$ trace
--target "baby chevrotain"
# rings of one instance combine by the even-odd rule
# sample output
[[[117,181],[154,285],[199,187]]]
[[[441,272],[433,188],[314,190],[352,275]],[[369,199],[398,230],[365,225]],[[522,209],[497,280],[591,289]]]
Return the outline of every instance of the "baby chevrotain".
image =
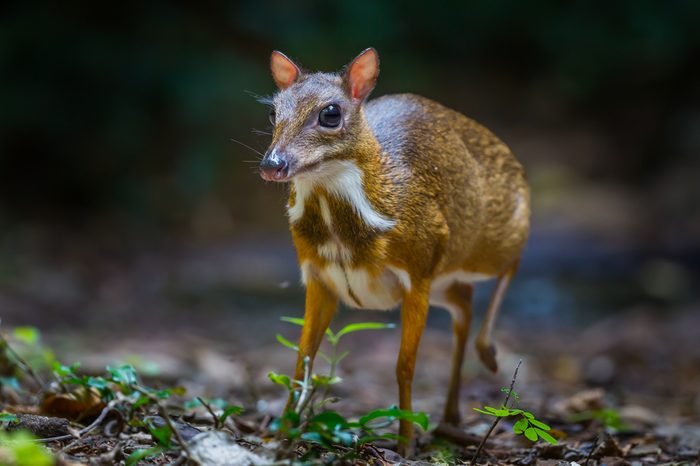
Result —
[[[482,361],[494,372],[497,366],[490,333],[499,307],[519,261],[529,230],[529,192],[522,167],[506,145],[486,128],[455,111],[426,98],[411,94],[389,95],[367,101],[380,71],[377,51],[369,47],[339,73],[306,73],[278,50],[271,54],[271,72],[279,91],[273,98],[270,118],[274,128],[271,144],[260,165],[261,175],[267,181],[292,182],[287,209],[306,294],[304,324],[300,341],[295,377],[302,379],[304,357],[313,359],[340,301],[353,308],[390,310],[401,304],[401,341],[396,369],[400,408],[411,410],[411,391],[416,355],[430,304],[448,309],[453,319],[454,344],[451,373],[443,422],[458,424],[460,373],[471,320],[473,282],[496,277],[497,285],[475,345]],[[412,439],[412,423],[401,421],[402,452]]]

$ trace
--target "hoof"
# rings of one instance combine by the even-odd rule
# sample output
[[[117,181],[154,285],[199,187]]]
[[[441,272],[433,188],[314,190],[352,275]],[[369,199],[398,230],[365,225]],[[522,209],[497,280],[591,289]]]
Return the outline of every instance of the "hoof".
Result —
[[[457,445],[468,446],[473,446],[478,445],[481,441],[482,437],[467,433],[458,426],[448,424],[443,421],[433,430],[433,435],[449,441]]]
[[[407,459],[414,455],[414,449],[412,445],[407,445],[403,442],[399,442],[397,449],[397,452],[402,458]]]
[[[496,348],[492,343],[487,345],[477,345],[477,350],[480,358],[483,364],[490,370],[494,373],[498,371],[498,364],[496,360]]]
[[[454,426],[455,427],[459,426],[461,422],[461,417],[458,411],[454,413],[446,413],[443,417],[438,427],[442,425]]]

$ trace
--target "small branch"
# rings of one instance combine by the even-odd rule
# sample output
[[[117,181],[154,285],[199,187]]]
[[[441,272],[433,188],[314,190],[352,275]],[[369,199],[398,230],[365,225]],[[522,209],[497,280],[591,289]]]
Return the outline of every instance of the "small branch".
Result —
[[[200,397],[195,398],[204,406],[211,415],[213,419],[214,423],[214,427],[217,431],[221,426],[221,422],[220,424],[219,418],[213,410],[210,404],[204,401],[201,397]]]
[[[469,464],[472,466],[475,464],[485,444],[489,437],[500,421],[502,417],[496,417],[489,429],[486,433],[479,445],[476,451]],[[508,409],[508,403],[510,399],[518,373],[520,367],[522,363],[522,360],[520,360],[514,372],[509,389],[504,401],[503,406]]]
[[[104,420],[109,412],[113,410],[113,406],[107,405],[102,411],[98,417],[89,425],[79,431],[77,435],[77,439],[79,439],[84,435],[90,432],[100,425]],[[76,436],[71,434],[64,435],[46,438],[36,439],[35,442],[40,443],[48,443],[56,441],[61,441],[65,440],[76,439]]]
[[[310,379],[310,359],[307,355],[303,360],[304,366],[304,378],[302,386],[302,391],[300,395],[299,399],[297,403],[296,412],[300,415],[302,410],[305,406],[309,397],[309,391],[311,386]]]
[[[175,427],[174,423],[171,418],[166,409],[161,403],[159,399],[155,396],[142,390],[138,390],[147,395],[156,405],[158,409],[159,413],[163,418],[171,431],[176,438],[178,442],[188,458],[192,458],[191,453],[179,430]]]
[[[591,459],[598,445],[599,441],[599,436],[596,436],[590,451],[584,463],[584,466],[588,466],[589,462]]]
[[[188,459],[192,457],[191,453],[181,434],[174,424],[164,405],[161,403],[161,399],[151,393],[144,387],[138,384],[130,384],[131,389],[143,394],[147,396],[156,406],[160,415],[165,421],[168,427],[182,448]]]
[[[18,364],[25,372],[31,376],[38,385],[42,391],[45,386],[44,382],[41,378],[32,368],[12,347],[4,335],[0,334],[0,341],[3,345],[8,353],[15,359]]]

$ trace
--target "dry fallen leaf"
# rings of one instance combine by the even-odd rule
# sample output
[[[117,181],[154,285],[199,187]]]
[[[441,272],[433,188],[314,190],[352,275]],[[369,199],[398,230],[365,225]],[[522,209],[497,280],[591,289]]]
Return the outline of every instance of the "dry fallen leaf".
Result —
[[[41,412],[47,415],[66,418],[67,419],[84,421],[93,419],[99,415],[106,405],[101,399],[98,392],[94,389],[89,389],[85,387],[78,387],[70,393],[50,393],[45,396],[41,405]]]

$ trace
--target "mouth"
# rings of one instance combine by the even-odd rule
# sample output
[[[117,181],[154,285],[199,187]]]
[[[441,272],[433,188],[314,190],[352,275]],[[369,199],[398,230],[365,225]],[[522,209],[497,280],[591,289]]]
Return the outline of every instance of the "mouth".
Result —
[[[320,160],[305,165],[296,169],[292,175],[290,175],[290,178],[301,175],[305,175],[310,174],[316,171],[321,164]]]
[[[286,167],[272,171],[266,170],[261,170],[260,174],[263,179],[267,181],[280,182],[288,182],[298,176],[302,176],[310,174],[317,170],[321,163],[320,161],[318,162],[313,162],[297,168],[297,167],[292,168]]]

